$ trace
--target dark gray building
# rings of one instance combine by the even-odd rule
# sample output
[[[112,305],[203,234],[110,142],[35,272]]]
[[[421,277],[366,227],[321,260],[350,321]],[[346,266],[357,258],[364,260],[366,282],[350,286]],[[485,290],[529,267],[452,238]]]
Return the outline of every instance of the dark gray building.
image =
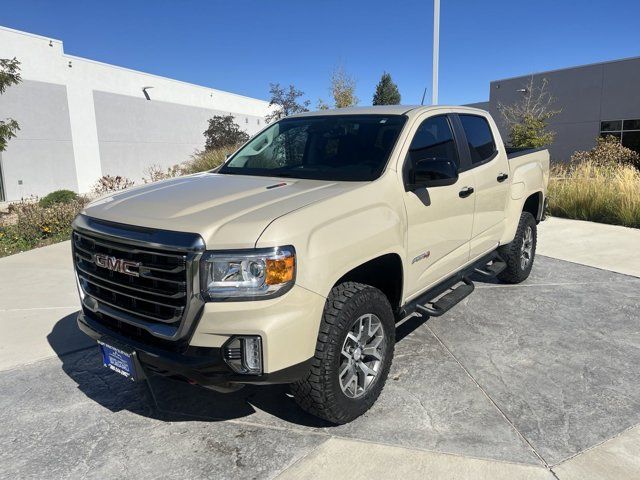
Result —
[[[531,74],[523,76],[492,81],[490,87],[489,102],[481,102],[473,105],[490,111],[495,118],[507,140],[502,119],[498,110],[498,104],[510,105],[522,99],[523,91],[533,79],[534,85],[540,85],[545,78],[548,83],[548,90],[555,99],[553,108],[563,110],[550,121],[550,129],[556,132],[557,136],[550,150],[553,160],[568,160],[574,151],[588,149],[594,146],[596,138],[602,134],[611,134],[621,138],[623,145],[640,152],[640,57],[636,57],[588,65]]]

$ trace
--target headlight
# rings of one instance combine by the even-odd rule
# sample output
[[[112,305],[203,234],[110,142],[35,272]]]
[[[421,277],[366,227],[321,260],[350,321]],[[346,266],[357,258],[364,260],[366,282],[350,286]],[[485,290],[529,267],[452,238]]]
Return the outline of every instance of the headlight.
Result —
[[[210,252],[205,253],[202,259],[202,288],[204,297],[210,301],[259,299],[273,297],[283,293],[293,286],[295,279],[295,249],[291,246],[263,249]]]

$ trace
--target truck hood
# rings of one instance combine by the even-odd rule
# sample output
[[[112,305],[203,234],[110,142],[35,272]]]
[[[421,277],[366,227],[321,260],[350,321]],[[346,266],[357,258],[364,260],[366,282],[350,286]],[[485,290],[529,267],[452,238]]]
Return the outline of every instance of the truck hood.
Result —
[[[292,211],[355,188],[359,185],[353,182],[338,182],[235,175],[222,175],[208,172],[185,177],[181,177],[126,190],[98,199],[87,206],[83,213],[90,217],[130,225],[200,234],[209,249],[252,248],[260,235],[273,220]]]

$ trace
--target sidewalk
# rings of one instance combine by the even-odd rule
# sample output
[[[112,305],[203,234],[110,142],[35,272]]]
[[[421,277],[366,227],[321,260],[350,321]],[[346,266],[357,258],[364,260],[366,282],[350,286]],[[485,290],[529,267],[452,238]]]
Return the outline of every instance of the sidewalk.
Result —
[[[79,301],[73,273],[70,242],[66,241],[61,243],[25,252],[0,259],[0,371],[57,355],[47,340],[47,336],[62,317],[73,314],[79,310]],[[64,351],[71,351],[86,346],[93,345],[91,341],[76,328],[70,328],[61,333],[57,341],[61,343]],[[64,323],[72,327],[73,323]]]
[[[634,229],[625,227],[552,217],[539,224],[537,254],[603,269],[619,273],[640,277],[640,229]]]

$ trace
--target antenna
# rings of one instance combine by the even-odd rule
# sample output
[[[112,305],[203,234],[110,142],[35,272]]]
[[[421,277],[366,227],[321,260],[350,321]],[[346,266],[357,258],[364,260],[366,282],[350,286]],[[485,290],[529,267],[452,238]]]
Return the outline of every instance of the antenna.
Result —
[[[424,105],[424,100],[427,92],[427,88],[425,86],[424,91],[422,97],[421,103],[419,104]]]

